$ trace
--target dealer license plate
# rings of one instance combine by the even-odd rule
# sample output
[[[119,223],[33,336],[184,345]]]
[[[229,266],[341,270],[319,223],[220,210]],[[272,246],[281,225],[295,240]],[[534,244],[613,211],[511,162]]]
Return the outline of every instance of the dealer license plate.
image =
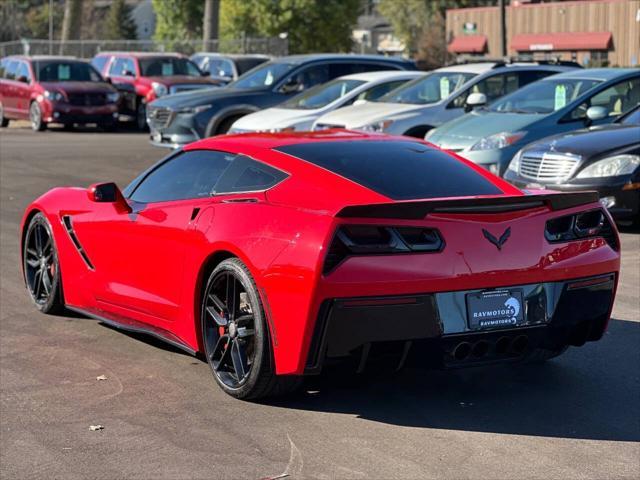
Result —
[[[466,298],[469,329],[506,328],[516,326],[524,322],[524,317],[522,295],[522,291],[518,289],[505,289],[501,290],[493,290],[467,294]]]

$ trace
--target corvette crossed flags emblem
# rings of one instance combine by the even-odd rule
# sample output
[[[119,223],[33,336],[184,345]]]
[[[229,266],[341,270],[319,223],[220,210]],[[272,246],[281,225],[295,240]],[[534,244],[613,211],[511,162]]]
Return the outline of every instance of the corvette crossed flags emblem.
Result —
[[[492,235],[488,230],[482,229],[483,234],[485,238],[495,245],[499,252],[510,236],[511,232],[511,228],[509,226],[504,232],[499,238],[499,239]]]

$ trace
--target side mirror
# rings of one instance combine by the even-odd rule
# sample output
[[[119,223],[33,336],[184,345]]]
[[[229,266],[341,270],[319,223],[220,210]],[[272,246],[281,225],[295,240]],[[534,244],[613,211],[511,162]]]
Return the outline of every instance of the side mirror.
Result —
[[[354,101],[352,105],[362,105],[368,103],[366,99],[358,99]]]
[[[472,110],[473,108],[486,105],[487,101],[486,95],[482,93],[471,93],[467,98],[465,102],[465,111],[467,112]]]
[[[131,208],[124,197],[116,184],[112,182],[107,183],[92,184],[87,190],[87,193],[90,200],[97,203],[113,203],[117,210],[123,212],[131,212]]]
[[[133,72],[129,70],[124,70],[122,73],[123,76],[128,77],[133,77],[135,76],[134,72]]]
[[[593,106],[587,109],[586,116],[589,121],[593,121],[600,120],[607,117],[609,111],[605,107],[599,106]]]
[[[29,83],[29,81],[26,76],[20,76],[16,78],[16,81],[23,83]]]
[[[209,71],[207,70],[201,70],[201,76],[206,77],[207,77],[211,75]]]

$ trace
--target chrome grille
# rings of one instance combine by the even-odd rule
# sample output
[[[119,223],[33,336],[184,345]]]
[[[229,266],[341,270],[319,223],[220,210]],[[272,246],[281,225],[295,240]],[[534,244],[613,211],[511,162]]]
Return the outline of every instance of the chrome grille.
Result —
[[[526,152],[521,156],[520,163],[520,175],[529,179],[552,183],[558,183],[567,179],[571,176],[580,160],[578,157],[549,153],[534,153]]]
[[[156,130],[168,127],[171,123],[173,119],[174,115],[173,111],[167,108],[161,107],[157,107],[149,106],[147,109],[147,120],[151,128]]]
[[[200,84],[178,84],[170,87],[168,92],[171,94],[183,92],[192,90],[201,89],[213,86],[214,85]]]
[[[69,104],[76,106],[100,106],[106,104],[106,95],[102,93],[68,93]]]

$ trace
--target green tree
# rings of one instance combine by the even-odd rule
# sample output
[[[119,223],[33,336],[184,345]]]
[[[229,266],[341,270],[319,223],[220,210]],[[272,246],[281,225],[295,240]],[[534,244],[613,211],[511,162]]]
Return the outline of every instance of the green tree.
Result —
[[[414,54],[417,50],[419,41],[428,25],[431,18],[432,8],[428,0],[380,0],[377,8],[380,13],[387,18],[393,27],[394,35],[403,42],[409,54]]]
[[[256,23],[253,1],[222,0],[220,7],[220,23],[219,27],[220,39],[233,40],[241,38],[243,35],[250,36],[258,35],[258,27]]]
[[[450,8],[460,8],[490,5],[495,5],[495,0],[380,0],[377,8],[380,13],[388,19],[394,30],[395,35],[404,43],[409,54],[414,55],[420,50],[421,44],[425,43],[424,39],[425,35],[431,39],[426,43],[435,47],[434,37],[438,36],[442,45],[446,44],[443,24],[446,10]]]
[[[47,39],[49,35],[49,3],[47,3],[29,8],[25,15],[24,24],[26,28],[25,35],[31,38],[38,39]],[[63,6],[59,3],[54,3],[52,11],[53,13],[54,39],[59,33],[63,15]]]
[[[241,2],[236,0],[221,0],[220,29],[222,38],[240,38],[243,34],[247,36],[276,36],[282,33],[287,33],[289,41],[289,49],[291,53],[297,53],[349,51],[352,43],[351,32],[356,22],[360,7],[360,0],[245,0]]]
[[[156,27],[154,35],[154,39],[160,41],[167,42],[169,48],[175,48],[179,46],[181,41],[198,39],[202,39],[202,27],[203,9],[204,3],[200,0],[152,0],[153,7],[156,14]]]
[[[114,0],[109,9],[106,20],[105,27],[105,31],[104,35],[106,39],[116,40],[121,39],[137,39],[137,31],[135,23],[131,16],[131,7],[125,3],[125,0]]]

